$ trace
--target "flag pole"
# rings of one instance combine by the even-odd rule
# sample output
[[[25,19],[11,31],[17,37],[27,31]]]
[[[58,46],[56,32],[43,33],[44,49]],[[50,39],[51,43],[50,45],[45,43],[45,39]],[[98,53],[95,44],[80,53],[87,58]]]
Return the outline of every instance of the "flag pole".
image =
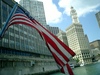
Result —
[[[0,38],[1,40],[3,36],[5,32],[5,30],[9,27],[7,26],[9,21],[12,16],[12,15],[15,11],[18,5],[18,3],[16,2],[12,10],[11,11],[11,12],[8,17],[5,24],[1,30],[0,34]]]

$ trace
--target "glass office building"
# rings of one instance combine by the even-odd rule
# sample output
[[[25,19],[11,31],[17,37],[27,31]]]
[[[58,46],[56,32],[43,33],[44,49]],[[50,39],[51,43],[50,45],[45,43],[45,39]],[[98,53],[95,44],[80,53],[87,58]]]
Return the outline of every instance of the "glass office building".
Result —
[[[25,25],[13,25],[9,27],[4,36],[1,40],[0,38],[0,74],[3,75],[22,75],[31,73],[42,72],[43,70],[43,68],[47,70],[49,70],[51,69],[47,67],[53,65],[55,67],[51,70],[56,69],[58,68],[56,67],[55,66],[55,62],[50,52],[45,44],[45,43],[40,36],[36,30],[32,28]],[[10,13],[13,6],[14,6],[15,2],[12,0],[0,0],[0,33],[2,29],[6,21],[6,20]]]

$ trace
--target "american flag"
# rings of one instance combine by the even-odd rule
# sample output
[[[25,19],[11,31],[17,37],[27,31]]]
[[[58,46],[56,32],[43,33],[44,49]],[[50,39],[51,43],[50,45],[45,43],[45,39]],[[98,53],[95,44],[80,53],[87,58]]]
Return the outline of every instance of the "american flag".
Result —
[[[42,25],[33,18],[31,17],[27,11],[17,4],[16,8],[12,9],[14,10],[12,14],[9,16],[11,16],[8,21],[7,25],[5,26],[1,35],[2,36],[3,36],[8,27],[15,24],[16,25],[22,24],[25,25],[29,26],[36,29],[39,33],[45,42],[47,46],[52,54],[55,60],[61,71],[62,72],[66,74],[67,75],[74,75],[69,65],[68,64],[69,59],[75,55],[75,53],[67,46],[60,40],[54,35],[50,32],[44,27],[42,26],[44,25]]]

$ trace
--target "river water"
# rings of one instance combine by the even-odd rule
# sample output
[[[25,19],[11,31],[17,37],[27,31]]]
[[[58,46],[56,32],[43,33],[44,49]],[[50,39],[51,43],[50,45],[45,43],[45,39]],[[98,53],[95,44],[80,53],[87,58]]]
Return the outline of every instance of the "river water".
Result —
[[[100,75],[100,62],[95,63],[91,64],[85,66],[79,67],[73,69],[74,75]],[[50,75],[66,75],[61,73],[60,73],[57,73],[53,74]]]

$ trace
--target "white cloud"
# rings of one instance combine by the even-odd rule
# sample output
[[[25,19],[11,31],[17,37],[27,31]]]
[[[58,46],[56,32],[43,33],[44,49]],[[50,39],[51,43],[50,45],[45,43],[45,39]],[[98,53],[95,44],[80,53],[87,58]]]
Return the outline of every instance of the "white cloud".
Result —
[[[19,3],[20,0],[14,0]]]
[[[58,12],[57,6],[51,1],[53,0],[39,0],[37,1],[42,1],[44,5],[45,14],[47,23],[49,24],[50,23],[57,23],[61,21],[62,19],[62,14],[59,10]],[[14,0],[18,2],[20,1],[18,0]]]
[[[40,0],[38,1],[42,1],[44,5],[45,12],[47,23],[57,23],[61,21],[62,17],[62,14],[59,10],[58,12],[57,6],[51,1],[53,0]]]
[[[82,16],[83,16],[91,12],[95,12],[99,10],[95,9],[100,6],[100,0],[85,0],[87,1],[83,0],[59,0],[59,5],[60,7],[65,9],[64,13],[67,13],[65,14],[70,15],[70,7],[73,6],[77,12],[79,17]]]
[[[68,15],[70,15],[70,7],[73,6],[77,12],[79,17],[84,16],[89,13],[91,12],[95,12],[99,10],[95,9],[99,6],[100,6],[100,0],[94,0],[96,1],[92,0],[85,0],[87,1],[81,0],[59,0],[59,5],[60,7],[65,9],[63,12],[64,13]],[[53,0],[40,0],[38,1],[42,1],[44,5],[45,12],[46,18],[46,20],[48,24],[51,23],[57,23],[61,21],[62,19],[62,12],[60,11],[58,10],[56,5],[51,1]],[[20,1],[18,0],[14,0],[18,2]]]

